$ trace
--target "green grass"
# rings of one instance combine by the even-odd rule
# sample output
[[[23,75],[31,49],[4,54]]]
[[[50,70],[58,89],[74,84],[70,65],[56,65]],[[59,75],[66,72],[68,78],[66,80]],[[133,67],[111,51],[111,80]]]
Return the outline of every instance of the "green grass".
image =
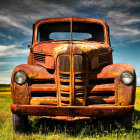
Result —
[[[32,127],[28,133],[24,133],[20,134],[16,133],[13,133],[11,117],[10,105],[12,101],[10,95],[2,95],[1,93],[0,98],[0,140],[20,140],[18,139],[27,140],[39,140],[37,139],[46,140],[44,139],[51,140],[62,140],[60,139],[67,140],[81,140],[79,139],[86,140],[92,140],[96,139],[101,140],[107,140],[111,139],[116,140],[120,139],[124,140],[125,139],[132,140],[136,140],[140,139],[140,94],[137,94],[136,98],[135,111],[135,119],[132,131],[128,132],[127,132],[123,129],[116,129],[111,126],[110,121],[111,120],[106,120],[106,122],[99,120],[101,121],[86,121],[72,122],[74,123],[69,122],[59,121],[52,121],[45,119],[41,119],[34,117],[30,117],[30,125],[32,125]]]

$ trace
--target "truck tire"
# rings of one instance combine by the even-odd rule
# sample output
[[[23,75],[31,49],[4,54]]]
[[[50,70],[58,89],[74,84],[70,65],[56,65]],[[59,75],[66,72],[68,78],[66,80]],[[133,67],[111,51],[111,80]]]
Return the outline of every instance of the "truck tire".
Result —
[[[133,125],[134,119],[134,114],[126,116],[123,118],[124,125],[124,128],[129,131],[130,130],[131,130]]]
[[[120,119],[117,119],[118,126],[121,128],[123,128],[127,131],[133,130],[132,129],[132,128],[134,120],[134,114],[129,115],[125,116],[118,118]]]
[[[12,113],[12,120],[13,128],[14,132],[23,132],[27,131],[28,125],[28,116],[24,116],[15,114]]]

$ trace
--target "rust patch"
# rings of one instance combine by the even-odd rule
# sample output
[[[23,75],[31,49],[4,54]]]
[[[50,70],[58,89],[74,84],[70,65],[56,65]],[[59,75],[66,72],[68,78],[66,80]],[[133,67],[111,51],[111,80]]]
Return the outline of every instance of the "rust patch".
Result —
[[[57,55],[57,54],[67,51],[68,45],[69,44],[62,44],[58,46],[59,47],[54,48],[53,53]]]
[[[31,78],[35,78],[39,76],[40,75],[36,72],[28,74],[28,77]]]
[[[89,45],[85,44],[87,45],[80,45],[80,49],[84,50],[82,51],[84,52],[88,52],[92,50],[97,50],[99,48],[97,47],[96,46],[92,44],[93,45]]]

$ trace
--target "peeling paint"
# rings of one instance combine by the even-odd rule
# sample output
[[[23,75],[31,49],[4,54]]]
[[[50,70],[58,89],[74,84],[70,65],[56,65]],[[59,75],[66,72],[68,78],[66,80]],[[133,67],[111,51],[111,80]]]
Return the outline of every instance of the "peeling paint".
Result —
[[[61,53],[65,51],[67,51],[68,45],[69,44],[62,44],[58,46],[59,47],[54,48],[53,53],[57,55],[57,54],[61,52]]]
[[[81,48],[84,52],[88,52],[92,50],[97,50],[98,48],[98,47],[91,45],[80,45],[80,50]]]
[[[40,75],[36,72],[32,73],[31,73],[27,76],[30,78],[35,78],[39,76]]]

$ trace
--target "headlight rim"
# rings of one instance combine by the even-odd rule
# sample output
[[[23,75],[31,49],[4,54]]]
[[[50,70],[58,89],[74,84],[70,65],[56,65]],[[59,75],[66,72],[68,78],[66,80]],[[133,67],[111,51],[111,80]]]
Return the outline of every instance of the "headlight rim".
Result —
[[[131,85],[133,83],[134,79],[134,74],[130,71],[123,71],[120,76],[120,81],[125,85]],[[129,84],[123,82],[125,81],[121,80],[124,79],[122,77],[123,73],[127,73],[126,72],[132,75],[133,79],[132,80]]]
[[[14,78],[13,79],[18,85],[22,85],[26,83],[28,77],[26,73],[22,70],[17,70],[14,74]],[[25,82],[19,83],[15,80],[15,76],[17,73],[18,72],[24,72],[25,76],[26,76],[26,80],[24,81]]]

